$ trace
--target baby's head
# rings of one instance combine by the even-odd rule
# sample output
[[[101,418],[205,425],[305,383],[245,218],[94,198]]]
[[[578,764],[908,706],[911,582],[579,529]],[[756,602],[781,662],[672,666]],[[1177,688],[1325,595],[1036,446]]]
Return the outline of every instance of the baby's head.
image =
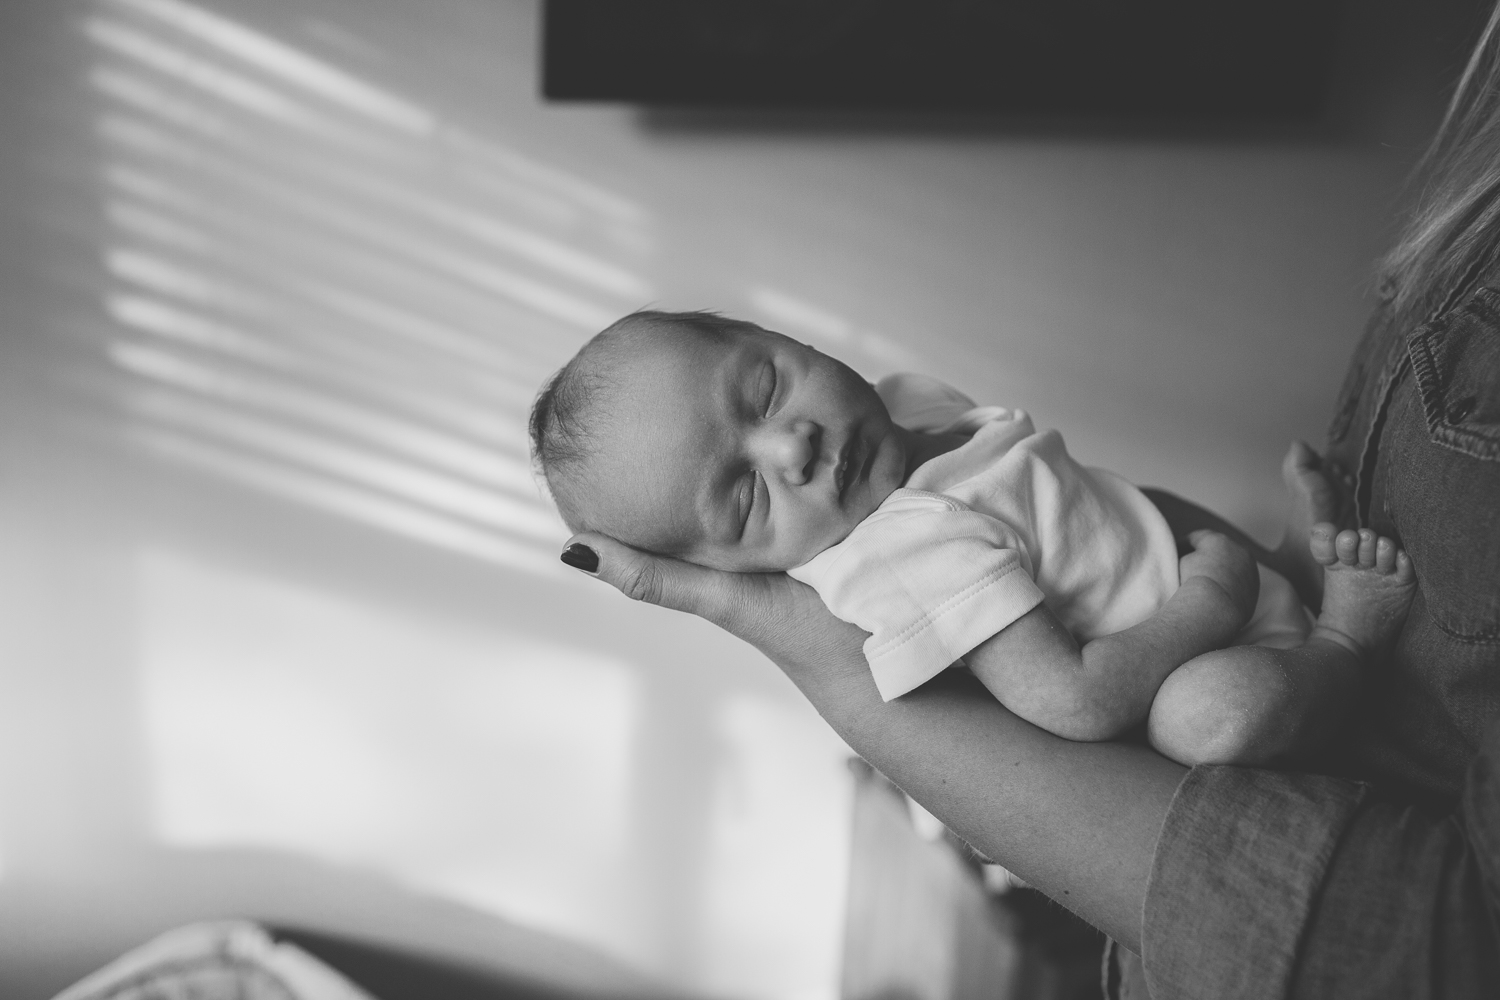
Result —
[[[774,571],[794,568],[841,539],[907,479],[910,448],[872,386],[846,365],[778,333],[713,314],[642,311],[623,318],[592,339],[544,386],[531,412],[532,452],[565,521],[573,531],[596,530],[643,549],[733,571]]]

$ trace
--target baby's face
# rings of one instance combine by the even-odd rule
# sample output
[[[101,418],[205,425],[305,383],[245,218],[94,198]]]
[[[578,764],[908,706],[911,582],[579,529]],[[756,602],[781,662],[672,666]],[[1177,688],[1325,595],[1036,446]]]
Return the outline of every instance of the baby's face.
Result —
[[[846,365],[782,335],[747,325],[745,333],[725,340],[669,329],[640,335],[625,358],[609,367],[609,377],[621,387],[610,391],[608,427],[600,429],[599,452],[590,461],[589,480],[599,487],[590,498],[590,525],[638,547],[677,554],[696,563],[733,571],[780,571],[800,565],[845,536],[906,480],[908,453],[904,433],[894,425],[873,387]]]

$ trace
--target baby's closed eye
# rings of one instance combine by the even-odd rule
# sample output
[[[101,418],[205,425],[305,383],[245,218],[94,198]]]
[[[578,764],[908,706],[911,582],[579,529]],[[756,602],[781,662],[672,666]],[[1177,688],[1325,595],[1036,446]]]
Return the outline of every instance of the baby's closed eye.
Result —
[[[736,501],[739,522],[742,530],[747,523],[755,501],[756,473],[748,472],[737,482]]]
[[[774,412],[774,406],[779,385],[779,378],[774,364],[768,361],[762,367],[759,377],[756,397],[758,402],[758,412],[767,418]]]

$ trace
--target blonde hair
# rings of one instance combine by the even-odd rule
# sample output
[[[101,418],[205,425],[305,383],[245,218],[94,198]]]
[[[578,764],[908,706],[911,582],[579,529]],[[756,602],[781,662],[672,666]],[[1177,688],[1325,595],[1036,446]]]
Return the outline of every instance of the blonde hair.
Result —
[[[1392,309],[1412,320],[1420,320],[1444,304],[1497,259],[1500,248],[1500,6],[1497,2],[1465,68],[1434,139],[1415,170],[1421,188],[1400,240],[1380,264],[1381,291]]]

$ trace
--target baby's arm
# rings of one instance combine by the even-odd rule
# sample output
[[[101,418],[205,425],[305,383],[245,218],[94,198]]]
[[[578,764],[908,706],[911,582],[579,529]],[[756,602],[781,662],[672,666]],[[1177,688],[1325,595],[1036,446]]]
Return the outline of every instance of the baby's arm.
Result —
[[[1306,607],[1316,610],[1321,606],[1323,587],[1323,567],[1312,555],[1309,547],[1310,533],[1314,523],[1337,522],[1341,501],[1337,481],[1323,471],[1322,459],[1306,443],[1293,442],[1283,461],[1282,471],[1291,504],[1284,538],[1276,550],[1266,549],[1239,529],[1211,511],[1166,491],[1147,487],[1142,490],[1162,513],[1178,538],[1200,528],[1220,532],[1244,547],[1261,563],[1290,580]]]
[[[1245,550],[1217,532],[1199,531],[1191,536],[1196,549],[1181,561],[1181,586],[1155,615],[1131,628],[1079,645],[1045,606],[1041,604],[971,651],[963,660],[988,690],[1012,712],[1053,733],[1072,740],[1093,741],[1115,738],[1145,720],[1160,685],[1180,664],[1231,641],[1253,613],[1258,590],[1258,572],[1254,561]]]

